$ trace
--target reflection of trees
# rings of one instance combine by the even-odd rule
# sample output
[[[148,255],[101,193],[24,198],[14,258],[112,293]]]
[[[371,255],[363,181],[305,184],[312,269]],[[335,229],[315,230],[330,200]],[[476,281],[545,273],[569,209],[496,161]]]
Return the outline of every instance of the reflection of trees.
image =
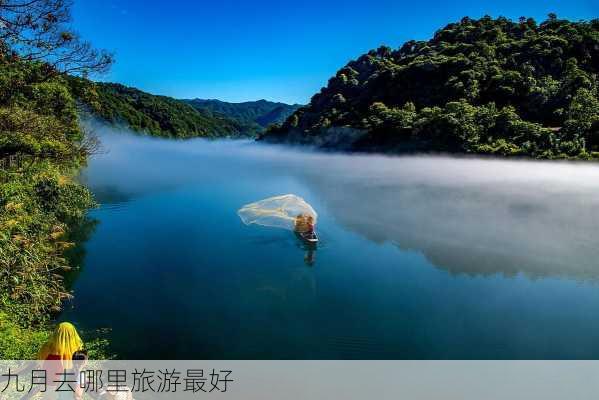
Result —
[[[531,277],[558,276],[586,280],[598,280],[599,276],[596,261],[599,257],[599,242],[595,230],[599,223],[599,201],[595,193],[567,189],[556,191],[536,185],[510,183],[474,186],[388,183],[354,178],[331,185],[331,177],[305,175],[309,185],[314,188],[335,218],[344,226],[375,242],[391,242],[403,249],[421,252],[434,265],[453,273],[463,273],[471,275],[489,275],[499,273],[509,277],[522,272]]]
[[[97,202],[103,205],[121,204],[130,201],[131,195],[119,189],[119,187],[115,185],[105,185],[107,186],[95,187],[93,188],[94,196]]]
[[[68,241],[72,242],[76,245],[65,252],[65,256],[72,268],[64,274],[64,283],[67,290],[71,289],[74,283],[84,267],[84,263],[86,252],[85,245],[86,243],[94,232],[99,222],[98,220],[89,217],[85,217],[80,221],[71,225],[68,237]]]

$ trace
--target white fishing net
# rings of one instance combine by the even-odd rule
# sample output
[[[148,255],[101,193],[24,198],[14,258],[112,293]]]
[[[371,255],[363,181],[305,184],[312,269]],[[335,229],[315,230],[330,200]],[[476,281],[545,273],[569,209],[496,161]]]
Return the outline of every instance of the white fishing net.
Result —
[[[301,232],[306,231],[310,229],[310,225],[315,226],[317,221],[317,214],[313,208],[302,198],[292,194],[277,196],[246,205],[238,210],[238,214],[243,222],[247,225],[254,224],[270,227],[281,228]]]

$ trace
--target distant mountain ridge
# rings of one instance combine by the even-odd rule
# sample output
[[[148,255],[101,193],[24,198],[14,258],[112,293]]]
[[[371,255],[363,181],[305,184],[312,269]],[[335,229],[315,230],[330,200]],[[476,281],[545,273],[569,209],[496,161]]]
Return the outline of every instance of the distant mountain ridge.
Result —
[[[78,100],[85,105],[92,114],[110,123],[123,123],[133,130],[156,136],[181,138],[198,137],[253,137],[263,132],[265,128],[273,124],[280,124],[301,106],[263,100],[238,103],[230,103],[218,100],[204,100],[200,99],[182,100],[160,95],[155,95],[130,87],[115,83],[92,82],[85,79],[69,77],[70,86]]]
[[[270,125],[283,123],[288,117],[302,106],[294,103],[293,105],[279,102],[273,102],[262,99],[257,101],[252,101],[236,103],[226,102],[214,99],[197,99],[182,100],[200,112],[209,112],[213,114],[223,116],[234,120],[241,124],[242,128],[256,134],[261,132]]]
[[[182,101],[169,97],[150,94],[134,88],[114,83],[108,83],[92,82],[85,79],[70,77],[71,87],[79,101],[85,104],[91,113],[109,123],[123,123],[133,130],[155,136],[179,138],[204,137],[243,137],[251,135],[243,125],[230,118],[202,110],[198,110]]]

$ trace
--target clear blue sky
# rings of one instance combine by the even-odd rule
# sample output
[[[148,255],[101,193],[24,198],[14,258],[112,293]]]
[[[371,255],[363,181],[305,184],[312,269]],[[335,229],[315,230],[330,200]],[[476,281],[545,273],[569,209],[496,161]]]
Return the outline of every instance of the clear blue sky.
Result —
[[[146,0],[76,0],[73,12],[75,29],[95,45],[112,51],[116,54],[117,62],[110,73],[102,79],[137,87],[148,92],[182,98],[216,98],[228,101],[243,101],[263,98],[277,101],[306,103],[340,67],[366,51],[384,44],[395,47],[410,39],[427,39],[439,28],[464,16],[479,17],[486,14],[516,19],[520,16],[530,16],[542,21],[549,12],[556,12],[559,17],[577,20],[599,18],[599,0],[429,0],[425,1],[375,0],[305,0],[301,1],[277,0],[234,1],[228,0],[172,0],[168,1]]]

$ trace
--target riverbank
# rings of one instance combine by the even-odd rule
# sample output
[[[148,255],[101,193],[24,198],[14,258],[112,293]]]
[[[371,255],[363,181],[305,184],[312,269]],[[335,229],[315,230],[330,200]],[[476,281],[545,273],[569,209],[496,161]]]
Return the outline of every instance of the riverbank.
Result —
[[[88,190],[73,179],[77,167],[61,165],[47,160],[34,162],[28,166],[5,169],[0,172],[0,224],[2,228],[0,236],[1,303],[0,320],[0,358],[28,359],[34,357],[40,344],[46,339],[52,318],[61,308],[62,304],[70,295],[64,285],[63,273],[77,266],[71,265],[64,252],[74,245],[69,238],[72,227],[84,220],[87,210],[95,204]]]
[[[52,321],[70,294],[64,283],[64,273],[76,267],[67,257],[67,252],[73,245],[70,235],[75,227],[85,219],[87,211],[95,204],[89,191],[74,179],[80,168],[86,164],[88,155],[94,151],[96,144],[84,131],[79,123],[77,102],[72,94],[67,75],[59,73],[44,63],[21,60],[13,54],[0,52],[0,155],[0,359],[29,359],[35,357],[41,343],[45,341],[52,327]]]

